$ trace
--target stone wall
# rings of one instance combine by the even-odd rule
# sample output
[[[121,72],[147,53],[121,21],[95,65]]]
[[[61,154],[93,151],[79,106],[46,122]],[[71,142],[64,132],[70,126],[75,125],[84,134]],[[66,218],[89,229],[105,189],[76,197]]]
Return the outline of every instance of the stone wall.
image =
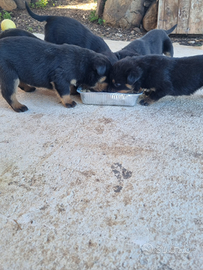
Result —
[[[4,0],[0,0],[0,8],[1,8],[7,11],[11,11],[17,8],[20,9],[25,9],[25,0]],[[26,0],[28,4],[29,2],[30,4],[31,0]]]
[[[134,27],[140,27],[142,25],[146,31],[156,28],[157,23],[158,1],[156,0],[107,0],[104,7],[103,16],[105,23],[115,27],[127,28],[128,29]]]

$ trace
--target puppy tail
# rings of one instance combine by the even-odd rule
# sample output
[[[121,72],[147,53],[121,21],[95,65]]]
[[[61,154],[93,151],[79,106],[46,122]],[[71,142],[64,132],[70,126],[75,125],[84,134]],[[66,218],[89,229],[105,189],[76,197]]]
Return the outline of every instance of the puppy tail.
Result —
[[[171,28],[169,30],[165,30],[166,34],[168,35],[173,32],[173,31],[177,26],[177,24],[175,25]]]
[[[35,19],[36,20],[40,21],[40,22],[44,21],[48,21],[47,20],[49,16],[41,16],[36,14],[31,11],[27,2],[25,0],[25,6],[27,10],[27,11],[31,17]]]

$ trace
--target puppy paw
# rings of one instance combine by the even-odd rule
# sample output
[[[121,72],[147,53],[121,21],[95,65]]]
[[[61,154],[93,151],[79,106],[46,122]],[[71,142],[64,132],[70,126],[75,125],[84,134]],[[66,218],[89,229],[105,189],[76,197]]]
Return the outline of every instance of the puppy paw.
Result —
[[[19,112],[24,112],[28,110],[27,106],[23,105],[16,107],[12,107],[14,111]]]
[[[143,100],[140,100],[139,104],[145,106],[149,106],[150,105],[147,101]]]
[[[140,98],[139,104],[144,106],[148,106],[153,103],[155,102],[149,97],[145,95],[141,95]]]
[[[72,108],[76,106],[78,104],[74,101],[70,102],[72,103],[66,103],[65,106],[67,108]]]

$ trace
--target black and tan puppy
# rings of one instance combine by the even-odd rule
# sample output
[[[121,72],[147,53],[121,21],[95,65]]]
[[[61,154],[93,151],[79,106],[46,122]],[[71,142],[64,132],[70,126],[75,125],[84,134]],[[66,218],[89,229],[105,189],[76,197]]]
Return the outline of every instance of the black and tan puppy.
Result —
[[[36,20],[41,22],[46,21],[45,30],[45,41],[57,44],[64,44],[64,43],[76,45],[85,48],[90,49],[98,53],[101,53],[107,56],[112,64],[116,62],[117,58],[102,38],[93,34],[91,31],[78,21],[72,18],[63,16],[41,16],[36,14],[31,11],[27,3],[25,1],[26,8],[30,16]]]
[[[51,89],[55,89],[59,96],[64,106],[69,108],[75,106],[76,104],[70,97],[70,89],[71,85],[77,86],[84,85],[97,91],[102,91],[106,89],[108,85],[107,80],[111,64],[107,57],[91,50],[82,48],[74,45],[58,45],[45,42],[37,39],[26,37],[8,37],[0,40],[0,78],[2,95],[12,108],[17,112],[23,112],[28,109],[26,106],[19,103],[16,97],[16,93],[19,83],[21,88],[27,91],[32,91],[37,87],[41,87]]]
[[[172,28],[168,30],[156,29],[150,31],[141,38],[135,40],[130,43],[122,49],[116,52],[115,53],[115,54],[119,60],[124,58],[127,56],[147,55],[152,54],[164,54],[168,56],[173,57],[173,46],[171,41],[168,35],[173,32],[174,29],[176,28],[177,24],[172,27]]]
[[[141,96],[140,105],[149,105],[154,102],[167,95],[176,96],[193,94],[196,91],[203,86],[203,55],[179,58],[172,58],[159,55],[146,55],[148,56],[127,57],[114,64],[110,77],[114,86],[114,90],[117,92],[123,89],[127,89],[135,93],[139,93],[143,88],[145,93]]]
[[[4,31],[0,34],[0,39],[2,38],[16,36],[25,36],[34,38],[38,38],[36,36],[27,31],[21,29],[15,28],[11,29],[8,29]]]

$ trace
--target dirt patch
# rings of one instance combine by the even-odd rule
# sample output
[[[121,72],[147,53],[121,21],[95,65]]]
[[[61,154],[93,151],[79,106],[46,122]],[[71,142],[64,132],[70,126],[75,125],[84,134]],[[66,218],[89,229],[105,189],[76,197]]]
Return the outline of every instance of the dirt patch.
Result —
[[[75,19],[79,21],[91,30],[95,34],[104,38],[113,40],[130,41],[142,37],[147,32],[142,29],[140,30],[137,28],[128,29],[115,28],[105,24],[100,25],[96,22],[90,22],[89,18],[91,11],[96,9],[96,2],[93,0],[86,0],[82,1],[76,0],[60,0],[56,1],[50,1],[46,8],[40,8],[36,9],[32,8],[33,11],[39,15],[46,15],[67,16]],[[16,10],[12,12],[12,19],[16,24],[18,28],[26,30],[30,32],[44,33],[44,27],[45,23],[36,21],[29,16],[26,10]],[[182,45],[197,46],[203,46],[203,35],[170,35],[172,42],[177,42]]]

